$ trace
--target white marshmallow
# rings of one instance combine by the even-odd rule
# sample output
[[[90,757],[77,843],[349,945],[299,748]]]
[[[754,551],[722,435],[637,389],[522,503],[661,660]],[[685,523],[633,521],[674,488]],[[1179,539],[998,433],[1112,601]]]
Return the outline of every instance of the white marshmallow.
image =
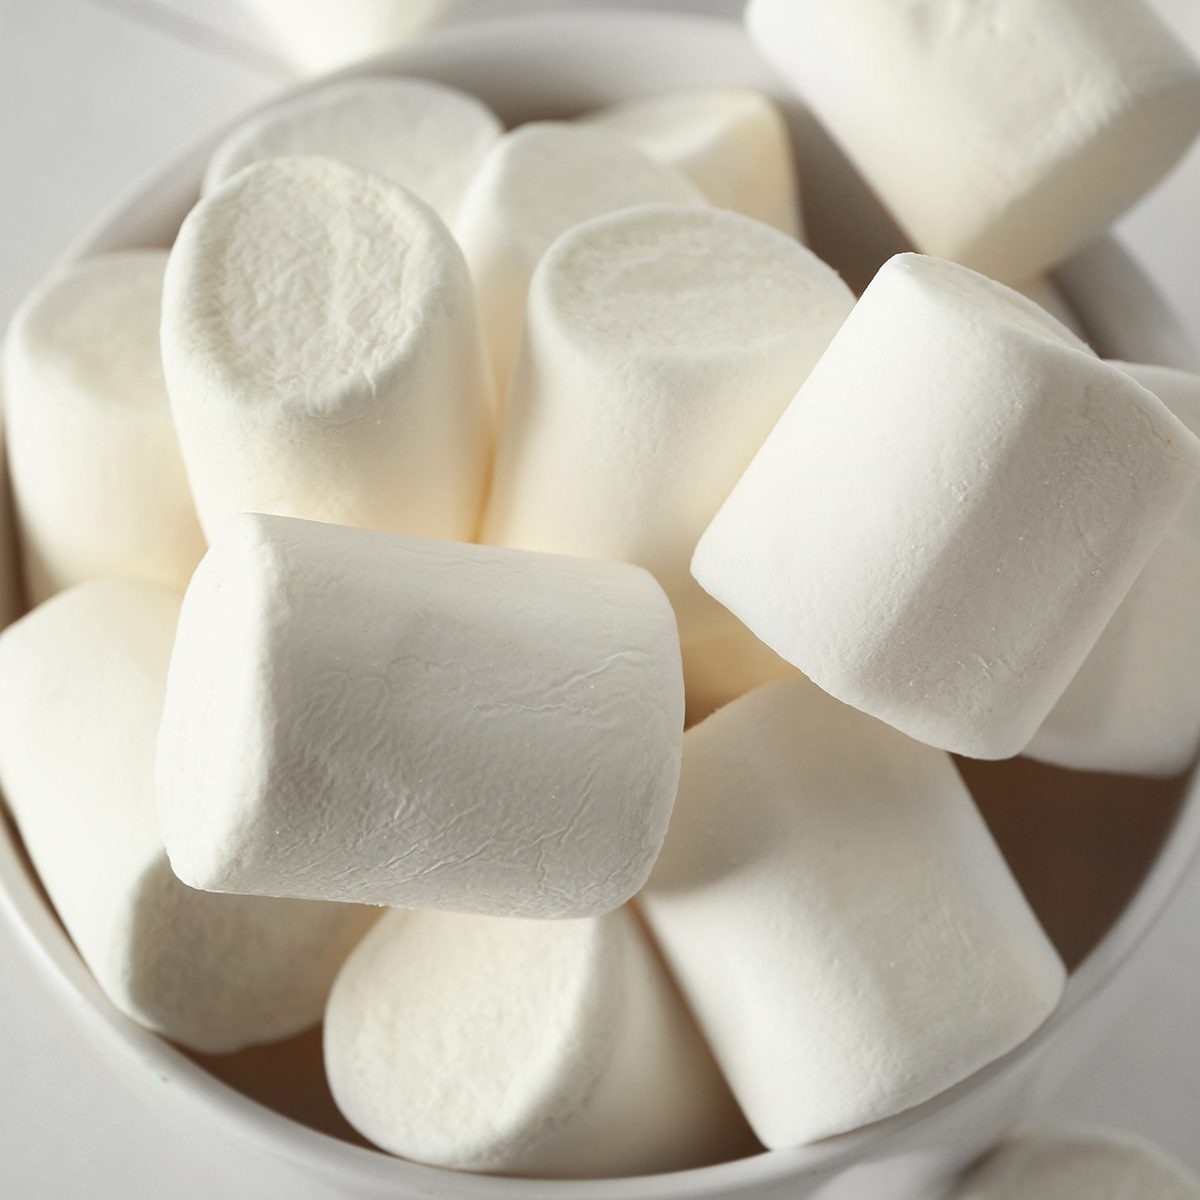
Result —
[[[249,164],[276,157],[298,155],[325,155],[380,174],[412,191],[448,223],[455,219],[463,194],[484,156],[503,131],[499,120],[481,101],[461,91],[418,79],[378,77],[349,79],[297,94],[262,110],[238,126],[218,147],[206,171],[203,190],[207,194]]]
[[[199,203],[184,222],[168,262],[163,303],[162,349],[168,389],[201,522],[210,537],[225,518],[242,511],[262,511],[434,537],[471,539],[478,523],[491,444],[493,403],[469,275],[454,238],[426,205],[383,178],[326,158],[278,158],[250,166]]]
[[[669,838],[641,899],[648,921],[755,1133],[769,1149],[805,1144],[900,1112],[953,1085],[1025,1040],[1057,1006],[1065,970],[1028,907],[949,759],[832,700],[801,679],[768,684],[729,704],[686,735],[679,799]]]
[[[520,340],[526,295],[535,267],[550,245],[570,228],[603,214],[644,203],[704,204],[702,192],[678,170],[656,163],[616,134],[579,125],[536,121],[509,132],[488,153],[465,196],[455,229],[475,281],[483,326],[497,382],[502,393],[511,373]]]
[[[1037,304],[1084,341],[1089,341],[1087,334],[1079,317],[1063,292],[1049,276],[1041,275],[1018,285],[1013,285],[1014,289]]]
[[[798,237],[803,237],[797,179],[788,129],[776,105],[766,96],[750,90],[731,88],[675,93],[632,100],[591,112],[582,119],[625,137],[653,159],[684,172],[695,183],[714,206],[743,214]]]
[[[1189,1170],[1146,1141],[1131,1135],[1079,1130],[1025,1129],[1014,1131],[998,1147],[958,1183],[948,1200],[1200,1200],[1200,1181]]]
[[[637,562],[654,573],[674,604],[685,645],[737,628],[689,577],[689,563],[696,541],[852,307],[854,297],[833,271],[792,238],[735,214],[707,208],[647,206],[596,219],[566,234],[543,259],[531,289],[525,341],[505,412],[484,536],[496,544]]]
[[[693,575],[765,643],[835,696],[932,745],[983,759],[1012,756],[1028,743],[1087,655],[1200,475],[1200,443],[1150,392],[1099,359],[1044,311],[1017,293],[952,263],[904,254],[883,267],[702,538],[693,557]]]
[[[29,599],[35,604],[76,583],[104,576],[139,578],[183,590],[205,548],[185,474],[163,378],[158,338],[165,252],[145,249],[84,260],[52,276],[32,293],[15,316],[6,341],[4,388],[13,489]]]
[[[742,626],[734,632],[685,647],[682,652],[687,727],[696,724],[724,705],[765,683],[782,678],[804,679],[797,670],[778,656]]]
[[[178,594],[144,582],[102,580],[64,591],[0,636],[0,782],[41,880],[82,956],[113,1004],[136,1021],[198,1051],[221,1052],[286,1037],[318,1021],[337,966],[375,914],[353,906],[206,895],[183,886],[170,871],[157,825],[153,789],[154,749],[179,602]]]
[[[532,917],[586,916],[615,908],[641,887],[662,844],[677,782],[683,713],[681,665],[670,607],[650,576],[634,567],[386,535],[287,519],[246,515],[231,522],[199,568],[185,599],[160,740],[159,803],[167,849],[178,877],[200,888]]]
[[[1031,757],[1060,766],[1143,775],[1173,775],[1186,769],[1200,752],[1200,623],[1195,602],[1200,590],[1200,492],[1194,491],[1101,635],[1097,643],[1024,752]],[[1115,363],[1158,397],[1192,432],[1200,435],[1200,376],[1164,367]]]
[[[336,1102],[350,1123],[379,1146],[410,1159],[455,1168],[543,1177],[603,1177],[686,1168],[718,1160],[753,1143],[716,1066],[632,912],[624,907],[602,917],[573,921],[526,921],[426,912],[388,913],[357,949],[340,972],[328,1004],[325,1026],[326,1070]]]
[[[1029,279],[1095,236],[1167,173],[1200,130],[1200,69],[1168,27],[1142,0],[1022,0],[968,4],[955,0],[831,0],[799,4],[792,0],[750,0],[746,21],[761,52],[776,65],[835,136],[923,252],[957,260],[999,279]]]

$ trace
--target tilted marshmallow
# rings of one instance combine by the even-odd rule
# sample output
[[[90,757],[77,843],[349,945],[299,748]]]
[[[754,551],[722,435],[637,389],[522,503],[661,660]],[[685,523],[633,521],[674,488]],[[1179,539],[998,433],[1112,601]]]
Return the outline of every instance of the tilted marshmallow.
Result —
[[[1009,757],[1026,746],[1080,666],[1200,475],[1200,443],[1154,395],[1096,356],[1033,302],[958,265],[904,254],[882,268],[700,541],[693,562],[694,577],[774,650],[835,696],[932,745],[983,759]]]
[[[598,218],[564,235],[544,258],[532,284],[524,345],[506,406],[484,540],[511,546],[636,562],[654,572],[675,606],[684,644],[737,628],[689,577],[689,561],[697,539],[851,309],[854,297],[833,271],[792,238],[738,215],[709,208],[646,206]]]
[[[1200,131],[1200,69],[1166,24],[1141,0],[1007,0],[1003,5],[942,0],[829,0],[800,4],[790,0],[750,0],[746,21],[759,48],[797,89],[924,252],[959,261],[995,277],[1018,281],[1032,277],[1095,236],[1161,178]]]
[[[669,604],[651,577],[635,567],[387,535],[282,518],[246,515],[231,521],[198,569],[184,603],[160,738],[159,804],[167,850],[181,880],[204,889],[537,917],[587,916],[617,907],[642,885],[663,840],[678,777],[683,704],[679,650]]]
[[[175,592],[141,581],[100,580],[65,591],[18,622],[0,637],[0,783],[39,876],[79,951],[111,1003],[134,1020],[198,1051],[221,1052],[290,1035],[318,1021],[336,969],[375,914],[355,906],[207,895],[181,885],[168,865],[156,819],[153,784],[155,744],[180,598]]]
[[[1088,340],[1086,332],[1078,315],[1063,292],[1049,276],[1041,275],[1018,285],[1014,285],[1014,289],[1037,304],[1084,341]]]
[[[1060,1000],[1065,971],[1021,894],[948,757],[826,697],[805,680],[781,680],[732,702],[686,734],[679,800],[666,845],[640,901],[653,931],[755,1133],[769,1149],[801,1145],[876,1121],[924,1101],[1015,1047],[1041,1024]]]
[[[450,233],[427,206],[388,180],[328,158],[276,158],[249,167],[200,202],[186,219],[168,261],[163,302],[162,348],[168,390],[200,519],[210,537],[226,517],[244,511],[261,511],[433,537],[472,538],[478,523],[492,436],[493,402],[468,270]]]
[[[1143,1139],[1127,1134],[1108,1133],[1097,1130],[1063,1130],[1024,1128],[1013,1132],[957,1185],[948,1200],[1200,1200],[1200,1181],[1192,1172]]]
[[[427,912],[394,912],[386,914],[345,964],[331,994],[324,1027],[326,1071],[336,1103],[353,1126],[383,1149],[418,1161],[462,1169],[546,1177],[604,1177],[680,1169],[712,1162],[754,1144],[719,1072],[632,912],[624,907],[597,919],[547,922]]]
[[[782,678],[804,679],[797,670],[778,656],[742,626],[733,632],[684,647],[682,653],[687,727],[696,724],[724,705],[765,683]]]
[[[1200,752],[1200,626],[1195,599],[1200,590],[1200,494],[1194,490],[1083,664],[1025,751],[1031,757],[1066,767],[1144,775],[1171,775],[1184,771]],[[1200,376],[1164,367],[1115,363],[1158,397],[1194,433],[1200,435]]]
[[[166,253],[155,249],[105,255],[77,263],[39,285],[14,317],[5,346],[4,386],[12,483],[29,599],[35,604],[76,583],[104,576],[138,578],[183,589],[205,548],[185,474],[163,378],[158,334]]]
[[[371,77],[350,79],[299,93],[257,112],[225,138],[210,161],[204,180],[204,192],[210,192],[247,165],[271,158],[296,155],[325,155],[380,174],[412,191],[449,223],[455,219],[463,193],[486,153],[503,131],[499,120],[481,101],[461,91],[418,79]]]
[[[489,151],[466,194],[455,229],[474,277],[485,335],[497,381],[503,392],[510,375],[520,340],[526,295],[535,267],[550,245],[570,228],[605,213],[647,203],[704,204],[702,192],[681,172],[653,161],[622,137],[604,130],[563,123],[534,122],[509,132]]]
[[[797,237],[802,236],[801,214],[793,152],[787,127],[776,105],[766,95],[745,89],[723,89],[674,93],[631,100],[588,113],[584,120],[627,138],[654,160],[676,168],[693,180],[713,205],[749,216]]]

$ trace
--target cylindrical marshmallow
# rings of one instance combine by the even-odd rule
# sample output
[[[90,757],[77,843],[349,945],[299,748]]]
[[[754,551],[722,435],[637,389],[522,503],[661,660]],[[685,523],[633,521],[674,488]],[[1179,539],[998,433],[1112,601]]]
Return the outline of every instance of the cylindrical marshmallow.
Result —
[[[739,698],[687,733],[679,800],[666,845],[640,901],[655,935],[755,1133],[769,1149],[797,1146],[861,1126],[914,1106],[958,1082],[1026,1039],[1057,1006],[1065,970],[1021,894],[948,757],[826,697],[805,680],[781,680]]]
[[[114,1005],[137,1022],[197,1051],[222,1052],[288,1036],[319,1020],[333,974],[374,915],[356,906],[209,895],[186,888],[172,873],[163,850],[154,804],[154,755],[167,669],[179,606],[178,594],[145,582],[104,580],[78,585],[38,608],[0,636],[0,783],[42,883],[87,965]]]
[[[496,544],[636,562],[654,573],[673,601],[685,645],[737,628],[691,579],[688,565],[697,540],[850,310],[854,298],[836,274],[790,236],[735,214],[708,208],[645,206],[595,219],[563,236],[545,257],[531,287],[524,344],[506,409],[483,537]]]
[[[719,708],[763,684],[781,678],[804,679],[797,670],[756,639],[743,625],[730,633],[683,647],[682,658],[685,692],[686,726],[697,724]]]
[[[1016,1130],[956,1185],[948,1200],[1200,1200],[1200,1181],[1192,1172],[1140,1137],[1096,1130],[1057,1130],[1030,1127]]]
[[[1200,589],[1200,493],[1194,490],[1083,664],[1024,752],[1030,756],[1059,766],[1142,775],[1173,775],[1186,769],[1200,752],[1200,617],[1195,606]],[[1164,367],[1115,363],[1158,397],[1194,433],[1200,436],[1200,376]]]
[[[138,578],[183,590],[205,547],[184,470],[163,377],[158,336],[166,252],[147,249],[102,256],[77,263],[41,284],[16,313],[5,344],[4,385],[11,475],[28,595],[35,604],[74,584],[103,576]]]
[[[338,975],[327,1009],[324,1034],[326,1068],[334,1098],[351,1125],[384,1149],[414,1160],[455,1168],[539,1177],[603,1177],[644,1174],[702,1165],[751,1150],[752,1139],[713,1061],[632,911],[624,907],[599,918],[550,922],[427,912],[389,912],[359,946]]]
[[[691,178],[713,205],[751,217],[794,236],[802,237],[798,184],[788,128],[775,104],[763,94],[744,89],[725,89],[672,93],[627,101],[588,113],[583,120],[625,137],[654,160],[676,168]]]
[[[182,226],[167,266],[163,306],[162,347],[168,390],[200,519],[210,537],[230,514],[260,511],[432,537],[471,539],[478,523],[492,437],[493,402],[469,274],[453,238],[431,209],[396,184],[329,158],[275,158],[247,168],[197,204]]]
[[[682,669],[671,608],[652,578],[636,567],[395,536],[280,518],[246,515],[230,522],[197,571],[184,603],[159,747],[159,805],[169,857],[181,880],[205,889],[533,917],[587,916],[615,908],[641,887],[661,846],[676,789],[683,718]]]
[[[1005,4],[899,0],[751,0],[746,21],[760,49],[798,90],[924,252],[956,260],[995,277],[1019,281],[1034,276],[1091,239],[1160,179],[1200,131],[1200,69],[1164,22],[1141,0],[1005,0]]]
[[[527,292],[533,272],[544,253],[563,232],[602,214],[646,203],[704,204],[702,191],[679,171],[653,161],[625,139],[605,130],[552,122],[534,122],[506,134],[487,155],[466,194],[455,229],[474,277],[485,336],[499,389],[505,390],[519,346]]]
[[[982,759],[1013,756],[1027,744],[1073,677],[1200,475],[1200,443],[1155,396],[1090,351],[1034,302],[961,266],[905,254],[882,268],[700,541],[693,560],[694,577],[770,647],[833,695],[932,745]]]
[[[382,175],[412,191],[448,223],[454,221],[462,196],[485,154],[503,131],[498,118],[476,98],[457,90],[424,80],[387,77],[352,78],[299,93],[261,110],[238,126],[219,146],[208,166],[203,191],[208,194],[244,167],[269,158],[298,155],[324,155]]]

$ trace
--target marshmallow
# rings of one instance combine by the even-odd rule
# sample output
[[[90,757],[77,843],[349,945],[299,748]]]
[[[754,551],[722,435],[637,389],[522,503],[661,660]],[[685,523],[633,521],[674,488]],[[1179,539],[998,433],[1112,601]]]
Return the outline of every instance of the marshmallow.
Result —
[[[948,1200],[1200,1200],[1200,1179],[1151,1144],[1131,1135],[1079,1130],[1026,1129],[1017,1130],[958,1183]]]
[[[649,157],[686,173],[715,207],[735,211],[798,237],[802,235],[797,179],[788,129],[777,107],[768,97],[748,89],[724,89],[674,93],[631,100],[589,113],[583,120],[627,138]]]
[[[904,254],[882,268],[701,539],[692,563],[695,578],[770,647],[833,695],[932,745],[982,759],[1012,756],[1030,740],[1081,664],[1200,475],[1200,443],[1156,397],[1093,354],[1044,311],[1017,293],[951,263]]]
[[[1086,332],[1079,317],[1063,292],[1049,276],[1041,275],[1018,285],[1014,285],[1014,289],[1037,304],[1084,341],[1088,340]]]
[[[682,653],[687,727],[696,724],[724,705],[765,683],[782,678],[804,679],[796,669],[779,657],[742,626],[731,633],[684,647]]]
[[[662,844],[677,782],[683,714],[681,665],[670,607],[650,576],[630,566],[407,538],[280,518],[246,515],[231,521],[198,570],[184,602],[159,746],[159,811],[172,866],[184,882],[206,889],[533,917],[587,916],[615,908],[640,888]]]
[[[828,0],[799,4],[792,0],[750,0],[746,21],[759,48],[801,94],[904,226],[918,248],[1008,280],[1029,279],[1093,238],[1161,178],[1200,131],[1200,69],[1167,26],[1140,0],[1005,0],[1005,4],[934,0]]]
[[[550,922],[425,912],[387,913],[344,965],[331,995],[325,1019],[325,1067],[336,1103],[353,1126],[383,1149],[418,1161],[462,1169],[546,1177],[602,1177],[672,1170],[718,1161],[753,1143],[708,1051],[630,909],[623,908],[596,919]]]
[[[488,153],[465,196],[455,229],[475,281],[483,325],[496,379],[503,393],[511,372],[520,340],[526,295],[536,265],[553,242],[570,228],[605,213],[647,203],[704,204],[702,192],[683,173],[653,161],[619,135],[586,126],[536,121],[509,132]]]
[[[384,176],[416,193],[448,223],[455,219],[463,193],[484,156],[503,131],[499,120],[484,104],[466,93],[423,80],[379,77],[350,79],[299,93],[264,109],[241,124],[221,143],[209,164],[203,188],[207,194],[248,165],[270,158],[297,155],[325,155]]]
[[[100,256],[71,265],[39,286],[15,315],[6,343],[4,382],[13,489],[29,599],[36,604],[77,583],[104,576],[139,578],[183,590],[205,547],[184,471],[163,378],[158,333],[166,253],[155,249]]]
[[[1064,767],[1145,775],[1172,775],[1186,770],[1200,751],[1200,625],[1194,603],[1200,588],[1200,493],[1193,492],[1066,690],[1025,750],[1029,756]],[[1192,432],[1200,435],[1200,376],[1164,367],[1116,363],[1118,367],[1157,395]]]
[[[199,203],[183,224],[167,267],[163,305],[162,348],[168,389],[201,522],[210,536],[230,514],[261,511],[433,537],[471,539],[478,523],[491,444],[493,403],[469,275],[453,238],[428,207],[395,184],[329,158],[276,158],[247,168]]]
[[[766,685],[735,701],[686,734],[679,800],[666,846],[641,898],[644,913],[753,1130],[769,1149],[797,1146],[865,1125],[916,1105],[965,1078],[1029,1037],[1059,1002],[1065,975],[949,759],[826,697],[804,680],[785,680]]]
[[[674,603],[684,644],[707,639],[737,628],[689,577],[689,560],[697,539],[855,303],[835,273],[792,238],[741,216],[709,208],[648,206],[596,219],[566,234],[543,259],[531,288],[525,342],[506,407],[484,537],[495,544],[637,562],[654,573]]]
[[[354,906],[212,896],[186,888],[172,874],[162,847],[153,798],[154,749],[179,602],[177,594],[145,582],[106,580],[87,583],[60,594],[0,636],[0,782],[41,880],[84,960],[113,1004],[132,1019],[198,1051],[221,1052],[290,1035],[318,1021],[337,966],[374,915]]]

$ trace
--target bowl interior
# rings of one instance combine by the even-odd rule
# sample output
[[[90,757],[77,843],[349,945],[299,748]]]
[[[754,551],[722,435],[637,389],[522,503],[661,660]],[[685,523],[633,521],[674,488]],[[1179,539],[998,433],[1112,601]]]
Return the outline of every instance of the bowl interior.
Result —
[[[944,1095],[888,1121],[808,1148],[639,1181],[635,1191],[614,1192],[604,1182],[538,1183],[539,1197],[774,1195],[776,1186],[829,1173],[899,1145],[917,1129],[933,1129],[967,1095],[1002,1086],[1054,1036],[1054,1031],[1099,992],[1163,908],[1200,843],[1200,798],[1185,779],[1163,782],[1068,772],[1017,759],[1002,764],[961,763],[962,772],[1040,917],[1074,971],[1062,1009],[1033,1040]],[[473,91],[512,125],[532,118],[569,117],[588,108],[649,93],[717,86],[758,88],[779,101],[795,137],[810,244],[860,289],[880,262],[906,245],[903,236],[826,136],[753,50],[739,27],[725,21],[636,13],[587,13],[514,18],[446,31],[338,75],[405,72]],[[400,1162],[367,1148],[332,1106],[321,1068],[318,1032],[230,1056],[186,1056],[116,1015],[84,970],[21,852],[15,831],[6,820],[0,833],[0,895],[15,922],[120,1059],[146,1064],[186,1085],[173,1091],[239,1136],[377,1194],[512,1198],[533,1194],[523,1181],[466,1176]],[[1131,360],[1193,365],[1184,334],[1149,282],[1116,244],[1105,240],[1068,263],[1057,276],[1101,352]],[[192,202],[217,133],[121,200],[75,243],[66,258],[137,246],[168,245]]]

